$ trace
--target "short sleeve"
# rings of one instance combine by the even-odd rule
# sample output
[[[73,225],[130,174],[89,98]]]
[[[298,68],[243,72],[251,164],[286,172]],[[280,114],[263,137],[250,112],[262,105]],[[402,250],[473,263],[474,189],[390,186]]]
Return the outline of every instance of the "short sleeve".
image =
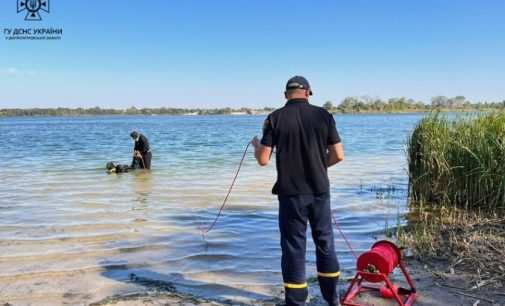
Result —
[[[329,117],[328,136],[327,141],[327,145],[333,145],[341,142],[341,139],[337,130],[336,127],[335,121],[333,115],[329,114],[328,113]]]
[[[273,135],[273,128],[271,120],[271,115],[269,115],[264,122],[263,127],[263,136],[261,140],[261,144],[265,146],[272,147],[274,146]]]

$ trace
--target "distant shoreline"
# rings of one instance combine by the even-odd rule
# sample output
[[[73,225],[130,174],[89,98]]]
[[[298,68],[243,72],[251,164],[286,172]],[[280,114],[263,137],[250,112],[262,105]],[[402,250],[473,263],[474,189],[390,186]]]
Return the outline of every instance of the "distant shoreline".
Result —
[[[228,116],[265,116],[275,110],[274,108],[238,110],[220,109],[200,109],[190,112],[179,111],[178,109],[170,111],[161,111],[157,112],[152,109],[139,109],[138,112],[130,112],[126,110],[90,109],[69,109],[56,108],[52,109],[0,109],[0,118],[43,117],[99,117],[112,116],[116,117],[129,116],[209,116],[217,115]],[[497,108],[493,107],[485,108],[438,108],[431,107],[424,109],[398,110],[387,111],[367,110],[347,111],[343,111],[336,109],[327,110],[336,115],[359,115],[404,114],[427,113],[435,111],[440,112],[486,112],[495,110],[504,110],[504,108]]]
[[[482,111],[505,110],[505,100],[492,102],[487,101],[474,103],[468,100],[463,96],[458,96],[451,98],[443,96],[436,96],[431,99],[431,104],[426,104],[422,102],[402,97],[383,100],[366,96],[360,97],[346,97],[340,104],[336,105],[330,101],[326,101],[322,107],[334,114],[399,114],[424,113],[436,111],[447,112],[477,112]],[[178,108],[174,107],[140,108],[133,106],[125,109],[101,108],[99,106],[90,108],[70,108],[66,107],[48,108],[6,108],[0,109],[0,117],[67,116],[98,116],[102,115],[106,116],[119,115],[178,115],[187,116],[210,115],[267,115],[276,109],[274,107],[252,108],[245,107],[237,108],[226,107],[220,108]]]

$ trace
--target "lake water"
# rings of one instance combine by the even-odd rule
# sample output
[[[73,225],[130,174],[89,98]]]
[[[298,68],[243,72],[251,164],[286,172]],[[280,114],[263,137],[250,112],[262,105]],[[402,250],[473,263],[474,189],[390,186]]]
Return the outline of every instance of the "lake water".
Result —
[[[229,298],[245,301],[249,299],[269,299],[281,291],[279,234],[277,224],[277,199],[269,192],[275,180],[275,162],[264,168],[258,167],[250,150],[225,211],[214,230],[203,240],[199,227],[208,225],[214,218],[231,181],[245,146],[252,136],[260,133],[264,116],[149,116],[151,117],[5,118],[0,120],[0,301],[20,305],[86,304],[114,294],[128,293],[139,289],[139,285],[128,280],[129,272],[150,279],[174,282],[179,290],[206,297]],[[358,252],[368,249],[385,228],[396,225],[406,211],[407,178],[405,152],[406,139],[421,115],[336,115],[336,122],[346,150],[346,161],[329,170],[334,215]],[[136,128],[150,138],[153,154],[153,171],[108,175],[104,168],[106,161],[130,162],[132,143],[128,133]],[[337,253],[344,273],[350,275],[354,266],[354,259],[339,234],[335,231]],[[314,247],[309,238],[307,261],[308,277],[315,275]]]

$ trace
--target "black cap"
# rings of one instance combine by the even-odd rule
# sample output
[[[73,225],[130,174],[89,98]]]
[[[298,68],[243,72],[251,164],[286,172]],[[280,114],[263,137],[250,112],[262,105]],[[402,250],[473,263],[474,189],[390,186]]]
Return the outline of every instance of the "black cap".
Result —
[[[287,81],[286,87],[286,91],[293,89],[304,89],[309,90],[309,94],[312,95],[312,91],[309,83],[306,78],[305,78],[302,76],[294,76]]]
[[[130,137],[135,139],[139,136],[138,132],[134,131],[132,133],[131,131]]]

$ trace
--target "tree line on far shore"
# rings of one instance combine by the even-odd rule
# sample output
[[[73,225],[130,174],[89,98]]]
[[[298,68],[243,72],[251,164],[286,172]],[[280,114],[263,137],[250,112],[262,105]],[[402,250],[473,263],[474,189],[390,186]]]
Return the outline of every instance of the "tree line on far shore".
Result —
[[[496,109],[505,109],[505,100],[498,102],[483,102],[473,103],[462,96],[458,96],[451,98],[443,96],[436,96],[431,99],[431,104],[427,104],[420,101],[416,101],[412,99],[402,97],[400,98],[391,98],[387,100],[383,100],[366,96],[361,97],[346,97],[339,105],[335,106],[332,101],[327,101],[322,107],[333,113],[390,113],[413,112],[426,112],[435,110],[448,111],[480,111]]]
[[[505,100],[498,102],[483,102],[473,103],[469,101],[463,96],[458,96],[451,98],[440,96],[433,97],[430,104],[403,97],[399,98],[392,98],[385,100],[364,96],[362,97],[346,97],[340,104],[336,105],[331,101],[324,103],[323,107],[333,113],[393,113],[416,112],[426,112],[434,110],[449,111],[481,111],[497,109],[505,109]],[[246,108],[216,108],[212,109],[194,108],[170,108],[166,107],[156,108],[137,108],[133,106],[126,109],[118,109],[94,107],[90,108],[20,108],[0,109],[0,117],[29,116],[57,116],[106,115],[225,115],[242,114],[246,115],[265,114],[275,110],[271,107],[266,107],[258,109]]]
[[[250,115],[267,113],[273,111],[275,108],[265,107],[261,109],[241,108],[236,109],[230,108],[225,108],[203,109],[197,108],[193,109],[179,108],[169,108],[165,107],[157,108],[140,108],[132,107],[125,109],[99,108],[101,107],[85,108],[35,108],[23,109],[19,108],[5,109],[0,109],[0,117],[15,116],[58,116],[107,115],[222,115],[245,114]]]

